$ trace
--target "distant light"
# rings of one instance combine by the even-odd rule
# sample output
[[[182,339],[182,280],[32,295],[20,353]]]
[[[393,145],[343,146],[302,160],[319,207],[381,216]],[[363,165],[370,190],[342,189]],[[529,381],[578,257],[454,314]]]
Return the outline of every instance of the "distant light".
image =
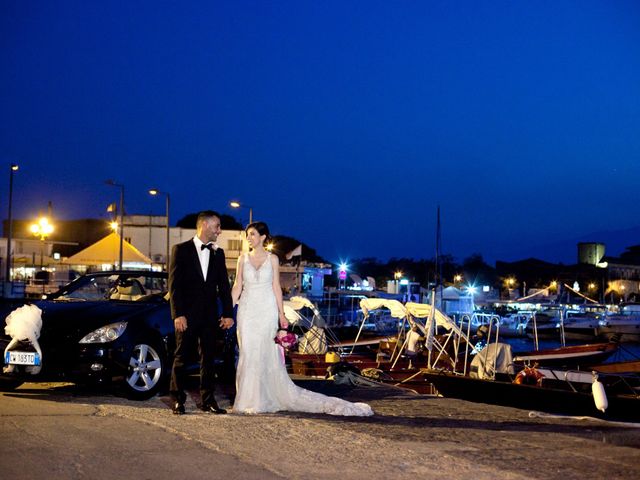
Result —
[[[19,166],[16,164],[12,164],[11,166],[11,170],[13,171],[17,171],[19,170]]]
[[[454,277],[454,281],[457,282],[463,281],[462,280],[462,275],[458,274],[457,273]]]
[[[409,284],[409,280],[405,278],[404,278],[399,281],[400,286],[401,285],[407,285]]]
[[[116,222],[111,222],[110,225],[110,227],[114,232],[117,231],[118,227],[118,223]]]
[[[61,256],[59,252],[54,252],[53,255],[54,260],[60,260]]]
[[[348,265],[344,263],[341,263],[339,266],[339,270],[342,272],[346,272],[348,267]]]
[[[472,294],[475,294],[477,292],[477,288],[476,287],[471,285],[472,286],[467,286],[467,291]]]
[[[608,266],[608,262],[604,261],[606,262],[601,262],[596,264],[596,267],[601,268],[607,268]]]
[[[274,244],[272,243],[268,243],[265,247],[266,250],[268,251],[272,251],[274,247]]]
[[[155,189],[150,189],[149,192],[149,194],[153,195],[157,195],[159,192],[159,190]]]
[[[490,292],[490,286],[486,285],[485,284],[482,288],[482,291],[486,293],[489,292]]]
[[[236,201],[232,201],[228,204],[233,208],[240,208],[240,203]]]

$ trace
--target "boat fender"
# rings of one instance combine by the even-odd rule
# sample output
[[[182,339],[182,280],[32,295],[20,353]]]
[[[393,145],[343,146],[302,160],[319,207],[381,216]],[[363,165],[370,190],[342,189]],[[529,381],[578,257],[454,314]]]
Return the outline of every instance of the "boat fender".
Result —
[[[594,400],[595,405],[598,410],[605,412],[608,406],[608,402],[605,390],[603,384],[598,380],[597,376],[594,376],[594,380],[592,384],[592,393]]]

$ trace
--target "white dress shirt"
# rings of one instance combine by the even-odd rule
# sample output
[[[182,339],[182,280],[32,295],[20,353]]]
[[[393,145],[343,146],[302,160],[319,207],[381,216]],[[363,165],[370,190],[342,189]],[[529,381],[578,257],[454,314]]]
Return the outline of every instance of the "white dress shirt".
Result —
[[[203,275],[205,282],[207,278],[207,274],[209,263],[210,255],[211,251],[207,248],[203,249],[201,247],[204,243],[200,239],[196,234],[193,239],[199,259]]]

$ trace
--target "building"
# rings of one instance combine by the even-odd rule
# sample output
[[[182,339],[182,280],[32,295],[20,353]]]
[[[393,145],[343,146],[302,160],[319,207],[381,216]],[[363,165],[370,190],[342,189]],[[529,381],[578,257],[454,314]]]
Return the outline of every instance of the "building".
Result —
[[[167,259],[167,235],[166,216],[140,215],[124,216],[123,238],[152,260],[152,265],[164,269]],[[225,251],[227,269],[231,272],[235,272],[238,258],[243,251],[248,251],[248,245],[242,230],[223,230],[219,236],[216,243]],[[189,240],[195,236],[196,230],[177,227],[169,227],[169,253],[174,245]]]

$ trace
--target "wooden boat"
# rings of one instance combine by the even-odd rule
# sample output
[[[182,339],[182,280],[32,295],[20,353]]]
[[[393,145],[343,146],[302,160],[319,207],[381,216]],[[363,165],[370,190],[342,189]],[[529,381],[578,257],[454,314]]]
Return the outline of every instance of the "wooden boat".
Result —
[[[514,362],[518,363],[527,364],[537,363],[541,365],[550,365],[563,366],[567,368],[578,368],[581,366],[599,364],[603,362],[617,351],[619,347],[618,343],[614,342],[606,342],[604,343],[598,343],[537,350],[526,352],[514,353]]]
[[[630,361],[614,362],[595,365],[588,367],[591,371],[592,370],[603,373],[621,374],[624,373],[640,373],[640,360],[628,360]]]
[[[572,389],[570,383],[566,381],[566,388],[560,388],[557,383],[552,387],[511,383],[511,381],[478,379],[445,371],[440,371],[429,369],[423,369],[422,373],[427,381],[434,385],[438,392],[445,397],[454,398],[476,402],[575,416],[588,416],[601,418],[609,420],[630,421],[636,422],[640,421],[640,395],[631,387],[627,393],[607,394],[608,406],[604,413],[597,409],[592,393],[580,389]]]

